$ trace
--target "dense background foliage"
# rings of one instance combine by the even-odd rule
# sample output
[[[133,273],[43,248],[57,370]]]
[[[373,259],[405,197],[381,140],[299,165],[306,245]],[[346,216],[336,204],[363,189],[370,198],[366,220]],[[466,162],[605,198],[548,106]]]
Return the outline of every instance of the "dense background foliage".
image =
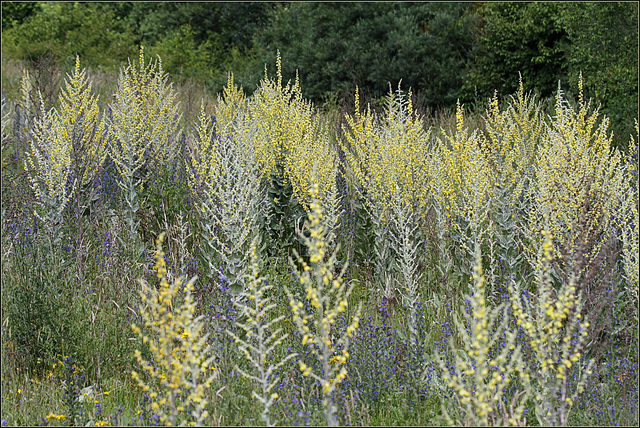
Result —
[[[518,87],[517,75],[521,73],[528,90],[535,88],[544,97],[552,97],[561,81],[564,89],[575,88],[579,72],[583,72],[586,95],[595,99],[612,121],[616,144],[625,145],[633,131],[633,118],[638,116],[638,7],[636,2],[585,3],[506,3],[496,2],[444,3],[274,3],[132,2],[96,3],[2,2],[2,50],[4,59],[25,59],[48,55],[67,68],[71,68],[77,53],[90,68],[102,67],[114,69],[137,51],[140,43],[149,48],[149,53],[162,55],[165,70],[178,80],[193,79],[217,93],[226,84],[226,72],[233,69],[237,82],[248,92],[254,91],[266,65],[274,61],[277,48],[285,59],[283,73],[289,77],[299,70],[304,96],[315,102],[350,100],[356,84],[365,96],[378,99],[387,93],[389,82],[395,87],[401,79],[405,88],[411,87],[421,106],[433,109],[452,107],[458,98],[467,103],[488,98],[497,90],[503,95],[511,93]]]

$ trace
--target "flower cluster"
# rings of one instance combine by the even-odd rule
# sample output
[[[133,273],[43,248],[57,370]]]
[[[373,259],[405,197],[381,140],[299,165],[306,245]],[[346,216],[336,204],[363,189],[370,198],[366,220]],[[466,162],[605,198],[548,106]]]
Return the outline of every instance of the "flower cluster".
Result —
[[[482,270],[480,247],[476,244],[476,261],[474,266],[472,294],[470,298],[471,314],[465,312],[466,324],[456,322],[464,348],[456,353],[452,343],[451,346],[455,353],[455,368],[448,370],[442,357],[438,358],[443,374],[443,379],[455,393],[460,406],[457,410],[457,422],[481,426],[492,425],[521,425],[526,395],[521,398],[522,393],[516,393],[511,402],[507,403],[504,391],[514,378],[514,372],[523,370],[524,365],[520,349],[515,343],[515,333],[506,330],[508,317],[504,311],[505,303],[491,309],[486,300],[486,285]],[[443,413],[450,424],[454,423],[443,404]],[[501,343],[499,339],[506,334],[506,342]],[[495,329],[494,326],[497,321],[501,322]],[[467,357],[463,359],[462,350]],[[509,403],[510,411],[506,410]]]
[[[139,281],[146,292],[141,292],[141,299],[147,305],[142,307],[141,314],[145,322],[145,327],[151,330],[151,335],[145,335],[140,327],[132,323],[132,329],[148,347],[155,361],[149,362],[144,360],[140,349],[135,352],[136,359],[143,369],[152,379],[152,383],[145,382],[140,374],[132,371],[132,376],[149,396],[152,400],[151,407],[159,417],[161,423],[176,425],[181,415],[187,412],[187,419],[200,424],[208,417],[208,412],[205,408],[207,401],[204,397],[204,393],[212,384],[214,377],[208,376],[213,357],[207,357],[209,350],[206,336],[200,336],[203,327],[202,316],[194,318],[195,308],[192,292],[196,277],[192,278],[184,287],[184,302],[178,307],[177,296],[184,282],[181,276],[171,283],[167,282],[167,273],[162,247],[164,233],[157,238],[155,257],[157,275],[160,281],[159,291],[149,287],[143,280]],[[160,388],[155,390],[155,382],[159,383]]]
[[[349,325],[339,336],[333,330],[339,315],[347,311],[349,295],[353,289],[353,282],[348,289],[342,277],[343,272],[336,276],[334,272],[337,254],[326,254],[327,228],[323,211],[317,199],[318,186],[315,182],[310,190],[311,202],[311,212],[305,225],[310,236],[300,233],[310,254],[310,265],[299,257],[297,261],[301,268],[291,259],[292,264],[296,269],[296,275],[306,294],[306,300],[312,305],[309,310],[287,290],[294,322],[302,338],[302,345],[306,345],[322,367],[320,371],[314,370],[308,361],[299,360],[299,367],[304,376],[311,376],[320,384],[324,398],[323,405],[329,426],[337,424],[332,396],[337,387],[347,375],[347,371],[343,364],[349,357],[349,344],[358,326],[360,314],[360,308],[355,312]]]
[[[588,322],[584,321],[581,313],[582,309],[581,293],[577,291],[574,277],[567,283],[563,282],[557,293],[552,285],[552,278],[550,270],[550,263],[553,258],[553,249],[552,234],[545,230],[538,254],[538,270],[536,268],[537,304],[532,304],[511,287],[512,296],[511,301],[517,323],[523,327],[533,351],[533,356],[539,368],[534,374],[526,370],[521,372],[521,380],[526,389],[535,398],[537,419],[545,424],[566,426],[571,408],[577,397],[582,391],[585,380],[591,373],[592,360],[584,367],[579,366],[584,362],[581,358],[585,350]],[[579,371],[577,386],[573,392],[569,389],[568,373],[572,368]]]
[[[109,152],[119,175],[118,184],[124,193],[128,225],[132,236],[137,236],[135,216],[139,208],[138,194],[145,182],[149,179],[152,167],[156,168],[167,163],[178,153],[177,146],[182,132],[179,127],[180,120],[176,98],[176,93],[168,82],[168,75],[163,72],[161,61],[145,63],[143,48],[141,46],[138,66],[130,62],[128,66],[121,70],[114,99],[111,104],[108,118],[109,144]]]

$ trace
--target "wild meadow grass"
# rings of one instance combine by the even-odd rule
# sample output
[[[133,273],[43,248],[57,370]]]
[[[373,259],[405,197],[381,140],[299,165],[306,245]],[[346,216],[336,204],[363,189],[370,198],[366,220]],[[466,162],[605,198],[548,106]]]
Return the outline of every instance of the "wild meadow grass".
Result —
[[[267,69],[255,93],[246,95],[230,75],[223,94],[192,99],[196,89],[173,86],[159,58],[149,61],[141,48],[139,59],[123,66],[118,77],[86,71],[78,59],[66,79],[49,69],[28,70],[3,61],[2,132],[2,348],[2,425],[629,425],[638,423],[638,129],[626,152],[613,148],[607,120],[583,96],[580,82],[576,101],[569,101],[560,87],[554,100],[544,103],[522,89],[502,99],[497,94],[472,111],[461,105],[436,117],[414,110],[411,90],[391,89],[380,108],[361,105],[357,88],[354,106],[318,108],[302,97],[298,79],[284,83],[278,54],[275,73]],[[41,87],[43,82],[58,82],[56,87]]]

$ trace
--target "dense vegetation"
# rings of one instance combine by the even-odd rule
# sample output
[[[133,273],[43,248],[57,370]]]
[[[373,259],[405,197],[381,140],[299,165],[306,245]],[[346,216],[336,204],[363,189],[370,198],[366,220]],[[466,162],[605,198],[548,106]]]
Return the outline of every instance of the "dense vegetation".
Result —
[[[2,345],[2,425],[334,424],[357,425],[605,425],[638,423],[638,142],[637,61],[619,50],[638,38],[627,30],[634,18],[617,14],[637,7],[623,2],[572,10],[570,4],[454,4],[160,3],[15,3],[3,3],[2,162]],[[611,67],[605,79],[592,47],[596,39]],[[633,123],[631,136],[616,138],[611,129]],[[602,34],[602,25],[621,31]],[[377,45],[367,41],[378,30]]]
[[[553,97],[560,81],[565,91],[577,87],[577,76],[583,72],[585,95],[602,105],[602,112],[610,118],[616,146],[624,146],[633,132],[633,118],[638,116],[638,7],[636,2],[506,3],[485,2],[465,3],[268,3],[136,2],[100,3],[2,2],[2,59],[36,60],[42,56],[52,56],[58,65],[69,71],[77,54],[90,69],[100,67],[117,71],[119,65],[135,55],[140,45],[146,46],[149,53],[163,58],[165,68],[180,84],[190,78],[216,93],[225,86],[227,71],[233,71],[237,82],[250,94],[254,91],[266,64],[273,64],[277,48],[288,61],[283,65],[285,74],[292,75],[299,70],[304,97],[316,103],[353,101],[353,89],[358,86],[363,96],[377,100],[386,95],[388,81],[395,85],[401,79],[405,88],[413,88],[418,107],[433,110],[454,107],[457,99],[469,103],[492,96],[495,89],[502,97],[512,93],[518,88],[518,73],[522,74],[527,90],[536,90],[542,98]]]

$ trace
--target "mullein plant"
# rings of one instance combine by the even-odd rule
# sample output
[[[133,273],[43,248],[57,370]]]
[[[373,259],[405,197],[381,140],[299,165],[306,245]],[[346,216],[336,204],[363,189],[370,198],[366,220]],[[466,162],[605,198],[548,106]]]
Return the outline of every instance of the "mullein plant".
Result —
[[[132,371],[132,377],[149,396],[152,410],[159,418],[160,423],[175,426],[178,422],[202,425],[208,416],[206,405],[205,391],[210,388],[215,376],[210,374],[214,357],[209,357],[211,350],[207,343],[207,336],[201,334],[204,325],[202,316],[195,317],[196,304],[193,299],[192,293],[197,277],[194,277],[185,284],[182,276],[169,283],[167,279],[167,271],[162,248],[165,234],[163,233],[156,239],[155,268],[160,282],[158,290],[140,279],[143,290],[139,295],[143,303],[140,313],[145,323],[144,328],[150,330],[151,334],[147,336],[139,326],[132,324],[132,329],[149,348],[153,361],[145,361],[140,350],[136,350],[135,356],[138,363],[151,380],[147,383],[138,372]],[[178,306],[178,293],[184,291],[184,301]]]
[[[152,168],[158,168],[169,163],[178,151],[178,143],[182,132],[179,127],[180,119],[176,98],[177,94],[168,82],[168,75],[164,73],[160,59],[145,64],[144,51],[141,46],[138,64],[129,62],[128,66],[120,71],[114,100],[111,104],[108,126],[109,132],[109,152],[119,174],[118,184],[123,193],[127,223],[131,237],[138,238],[136,215],[140,207],[138,195],[151,174]]]
[[[215,108],[215,119],[216,133],[222,135],[226,135],[233,132],[233,124],[238,116],[245,111],[247,104],[247,100],[242,88],[237,87],[234,83],[234,75],[229,73],[226,86],[223,89],[222,96],[218,95],[217,100],[217,104]]]
[[[628,153],[625,160],[626,168],[626,173],[631,184],[628,186],[626,207],[628,219],[622,227],[622,257],[625,277],[628,292],[632,299],[632,304],[631,306],[634,310],[635,325],[637,326],[638,322],[638,287],[639,281],[638,277],[639,273],[638,259],[639,249],[639,233],[640,229],[639,220],[638,193],[638,149],[637,142],[632,137],[629,146]],[[640,136],[638,124],[636,119],[636,137]]]
[[[190,135],[190,140],[192,148],[190,152],[190,162],[187,166],[188,182],[192,193],[198,199],[203,197],[202,190],[210,178],[212,171],[219,167],[219,160],[216,151],[216,121],[214,117],[210,117],[206,114],[204,102],[201,102],[200,113]]]
[[[536,415],[540,424],[554,426],[566,426],[573,404],[582,392],[593,365],[592,360],[585,364],[583,356],[586,346],[589,324],[582,315],[583,304],[581,297],[582,293],[576,286],[576,275],[572,275],[568,282],[563,281],[558,291],[552,286],[551,263],[554,257],[553,234],[547,229],[542,230],[534,278],[537,285],[537,300],[532,302],[522,297],[522,293],[515,286],[510,287],[510,299],[517,325],[521,327],[532,350],[532,354],[535,364],[524,368],[520,373],[520,382],[534,401]]]
[[[449,225],[450,219],[445,211],[441,200],[432,196],[432,211],[435,217],[436,233],[436,244],[438,255],[436,265],[438,273],[438,281],[445,292],[449,292],[449,282],[453,267],[453,258],[450,250],[451,246],[451,241],[449,235]],[[438,158],[437,149],[433,158]],[[440,189],[437,189],[435,194],[440,194]]]
[[[384,205],[376,202],[376,190],[382,182],[384,171],[382,163],[377,156],[386,152],[379,150],[375,150],[374,143],[381,140],[380,136],[381,132],[376,115],[372,112],[369,104],[364,112],[360,112],[359,90],[356,86],[354,116],[346,115],[346,125],[342,125],[343,134],[345,138],[345,143],[340,142],[345,158],[345,165],[348,171],[347,176],[353,189],[360,199],[364,201],[363,205],[373,224],[373,231],[374,272],[377,282],[382,285],[382,291],[386,296],[391,297],[393,289],[391,272],[392,266],[392,258],[390,240],[390,227],[388,219],[385,215]]]
[[[72,147],[71,142],[62,125],[60,116],[55,109],[45,110],[44,103],[40,95],[41,111],[39,118],[34,122],[32,130],[33,136],[30,149],[26,154],[25,166],[31,187],[39,204],[35,214],[46,226],[50,233],[53,245],[58,245],[62,239],[63,214],[73,195],[73,189],[77,180],[72,178]],[[68,183],[73,179],[71,187]]]
[[[227,331],[246,358],[251,367],[251,371],[247,372],[236,366],[237,371],[244,376],[256,382],[258,389],[253,391],[253,396],[262,407],[261,417],[268,426],[274,426],[270,414],[270,408],[279,395],[273,389],[280,379],[275,372],[288,361],[298,355],[294,353],[287,355],[277,361],[274,356],[282,342],[287,338],[288,334],[281,335],[281,328],[277,327],[285,316],[273,317],[273,310],[276,306],[266,295],[274,286],[267,284],[266,278],[260,276],[260,272],[256,241],[251,245],[251,265],[250,270],[246,277],[246,290],[240,295],[241,299],[234,303],[240,311],[244,321],[235,323],[244,333],[244,339],[230,331]]]
[[[10,123],[11,119],[11,113],[10,106],[7,102],[6,100],[6,96],[3,95],[2,98],[1,106],[2,116],[1,124],[2,126],[1,130],[2,134],[2,138],[4,141],[5,135],[5,129],[7,129],[7,125]]]
[[[319,364],[320,369],[314,369],[314,362],[298,360],[300,370],[304,376],[310,376],[318,382],[322,392],[324,413],[329,425],[334,426],[338,424],[333,395],[334,391],[347,375],[345,364],[349,356],[349,345],[358,326],[361,309],[360,304],[344,331],[335,332],[336,321],[341,314],[347,311],[349,297],[355,284],[347,286],[343,278],[345,267],[336,277],[335,270],[337,250],[330,254],[326,254],[326,244],[331,234],[328,230],[326,217],[318,200],[319,186],[314,182],[310,190],[311,200],[311,211],[305,224],[306,233],[299,233],[309,252],[309,265],[298,256],[297,263],[290,259],[291,264],[295,269],[295,275],[306,293],[306,300],[310,306],[308,310],[303,302],[296,299],[290,291],[286,290],[292,312],[292,318],[302,338],[302,345],[308,348]]]
[[[383,118],[379,118],[371,112],[370,105],[365,112],[360,112],[359,93],[356,87],[355,111],[353,116],[347,115],[346,119],[347,125],[343,127],[345,142],[342,147],[353,186],[364,201],[364,205],[374,224],[374,250],[376,254],[376,276],[385,288],[384,292],[389,298],[394,292],[393,278],[389,275],[393,268],[396,256],[390,243],[394,227],[391,209],[393,199],[399,197],[401,205],[406,209],[416,211],[415,218],[422,219],[428,203],[427,186],[429,179],[430,148],[429,140],[430,132],[425,132],[422,118],[414,114],[411,99],[411,92],[405,94],[399,87],[397,91],[390,90]]]
[[[411,377],[417,380],[422,370],[418,344],[418,304],[420,299],[419,288],[422,275],[419,271],[421,243],[421,234],[419,228],[420,224],[417,210],[408,208],[405,204],[398,187],[396,191],[392,196],[390,214],[393,224],[393,230],[391,236],[391,245],[396,255],[395,266],[397,273],[398,290],[402,297],[409,314],[407,321],[409,332],[409,364],[415,375]]]
[[[482,243],[491,227],[487,222],[493,196],[493,189],[488,161],[482,151],[483,137],[476,131],[472,132],[465,126],[462,108],[458,102],[456,110],[456,133],[448,133],[443,131],[444,139],[438,139],[438,149],[431,165],[431,174],[433,178],[431,184],[436,200],[443,208],[446,215],[452,219],[450,234],[458,252],[463,254],[463,262],[458,267],[463,275],[471,276],[475,257],[474,250],[476,243]]]
[[[519,87],[514,96],[511,96],[506,109],[501,110],[496,92],[490,101],[489,106],[483,117],[486,129],[487,138],[484,142],[482,149],[491,167],[496,171],[495,178],[501,186],[510,189],[509,200],[515,200],[525,195],[528,184],[523,178],[532,177],[534,173],[533,168],[535,161],[536,150],[545,132],[545,125],[542,114],[542,106],[533,95],[524,93],[523,81],[520,76]]]
[[[106,137],[105,124],[98,107],[98,97],[92,94],[91,85],[84,70],[80,71],[80,61],[77,55],[73,74],[67,76],[66,84],[62,89],[59,100],[59,117],[63,137],[67,139],[71,148],[72,175],[75,179],[74,196],[76,201],[78,236],[78,243],[82,240],[82,221],[83,212],[90,203],[95,190],[92,184],[106,157]]]
[[[78,233],[78,242],[82,237],[81,225],[83,204],[86,200],[85,190],[92,191],[90,184],[95,177],[106,157],[105,127],[97,103],[97,97],[91,93],[91,86],[84,70],[80,70],[79,58],[77,56],[74,71],[68,78],[60,96],[58,107],[45,112],[44,103],[41,98],[41,114],[34,120],[32,128],[33,139],[30,152],[27,153],[27,163],[32,188],[45,209],[45,213],[40,217],[46,224],[54,229],[54,240],[59,241],[63,212],[72,198],[76,198]],[[25,92],[25,102],[31,97]],[[23,84],[23,90],[27,91],[28,85]]]
[[[248,257],[250,244],[258,233],[258,225],[266,216],[265,203],[266,195],[260,181],[260,173],[255,149],[264,139],[259,127],[239,117],[232,124],[232,133],[224,135],[216,135],[211,121],[201,109],[191,160],[192,168],[190,182],[195,191],[200,190],[202,194],[200,200],[200,225],[203,236],[203,245],[202,252],[207,262],[210,275],[217,274],[225,276],[233,292],[237,294],[243,291],[243,276],[250,265]]]
[[[309,132],[304,134],[299,144],[294,147],[287,159],[286,170],[293,189],[293,195],[300,203],[308,214],[310,210],[310,198],[308,190],[312,184],[311,178],[313,173],[318,186],[318,201],[326,215],[327,225],[329,232],[334,232],[338,226],[341,212],[336,180],[338,171],[338,159],[336,151],[330,146],[327,132],[319,132],[319,122],[315,121],[309,128]],[[335,242],[327,242],[328,250],[333,251]],[[312,168],[315,162],[316,168]]]
[[[485,124],[487,137],[482,148],[492,172],[494,197],[492,201],[491,214],[494,226],[491,231],[492,238],[497,246],[504,272],[500,277],[502,283],[513,282],[517,276],[521,274],[525,265],[522,250],[523,231],[527,226],[526,214],[530,206],[528,190],[531,186],[531,181],[534,176],[535,154],[545,130],[545,125],[542,115],[542,105],[530,94],[525,94],[522,80],[520,76],[519,88],[515,96],[511,96],[506,109],[501,110],[498,101],[497,92],[491,100],[487,110],[483,117]]]
[[[9,134],[8,126],[11,122],[12,118],[12,113],[11,104],[7,103],[6,96],[2,95],[1,114],[1,159],[4,167],[6,153],[5,155],[5,141]],[[4,133],[6,129],[7,133]]]
[[[258,126],[260,132],[266,136],[265,140],[260,140],[255,149],[257,161],[260,166],[260,177],[262,182],[267,182],[268,206],[270,210],[268,226],[265,232],[273,239],[280,242],[285,248],[296,244],[296,237],[294,225],[299,218],[304,216],[304,212],[295,195],[291,175],[296,169],[291,167],[289,158],[294,150],[302,144],[305,138],[310,141],[317,127],[315,123],[314,110],[310,102],[304,100],[297,75],[293,85],[290,81],[283,85],[280,54],[278,51],[276,66],[276,79],[269,78],[265,66],[265,76],[248,102],[245,120]]]
[[[15,135],[20,141],[25,141],[29,140],[34,120],[37,114],[37,108],[34,104],[33,100],[35,97],[33,84],[28,70],[24,69],[20,84],[20,98],[18,102],[18,111],[16,123],[17,129],[13,130]]]
[[[256,155],[261,166],[261,178],[266,178],[277,172],[278,168],[284,170],[287,158],[296,145],[301,141],[312,125],[313,110],[311,104],[303,99],[299,82],[297,76],[293,85],[289,82],[283,86],[280,54],[278,51],[276,66],[276,79],[269,79],[265,66],[265,76],[251,98],[248,102],[246,119],[256,124],[267,136],[266,140],[256,147]]]
[[[522,418],[527,394],[522,391],[516,392],[510,400],[505,394],[505,390],[512,382],[517,380],[517,372],[524,370],[524,364],[520,346],[516,346],[516,334],[508,329],[505,303],[492,308],[487,300],[487,284],[483,274],[480,244],[475,243],[475,260],[473,268],[471,294],[469,298],[471,309],[470,314],[463,310],[466,323],[455,318],[457,330],[462,340],[462,347],[459,351],[450,342],[450,347],[455,357],[455,363],[452,368],[447,368],[444,358],[436,351],[444,382],[454,391],[458,406],[453,406],[455,421],[443,403],[442,409],[444,417],[447,423],[470,426],[521,425],[525,422]],[[463,359],[463,350],[467,357]]]
[[[583,292],[585,312],[590,314],[592,321],[589,333],[595,344],[589,348],[589,354],[597,357],[606,345],[599,333],[612,321],[612,304],[619,295],[618,283],[610,279],[617,256],[618,241],[621,230],[627,222],[624,205],[628,202],[622,155],[617,149],[611,147],[611,135],[608,131],[608,118],[603,117],[598,125],[598,109],[591,111],[590,104],[584,102],[582,82],[580,77],[577,106],[570,106],[559,88],[556,96],[555,113],[539,146],[538,159],[535,169],[535,181],[530,190],[531,205],[527,230],[530,259],[535,253],[537,237],[543,229],[552,232],[554,243],[553,273],[568,283],[573,275],[574,285]]]
[[[529,219],[529,232],[534,239],[545,228],[544,224],[548,220],[548,230],[554,237],[557,251],[564,253],[557,273],[567,282],[573,268],[569,263],[580,250],[584,259],[582,270],[575,279],[576,285],[584,283],[585,273],[596,265],[596,261],[605,244],[606,238],[623,222],[622,205],[625,198],[624,191],[623,161],[620,151],[611,147],[612,136],[607,132],[608,120],[605,116],[596,129],[598,109],[590,113],[590,103],[584,104],[582,79],[580,75],[578,104],[575,110],[570,106],[559,88],[556,97],[555,114],[545,136],[541,142],[535,169],[535,182],[531,189],[532,204]]]

